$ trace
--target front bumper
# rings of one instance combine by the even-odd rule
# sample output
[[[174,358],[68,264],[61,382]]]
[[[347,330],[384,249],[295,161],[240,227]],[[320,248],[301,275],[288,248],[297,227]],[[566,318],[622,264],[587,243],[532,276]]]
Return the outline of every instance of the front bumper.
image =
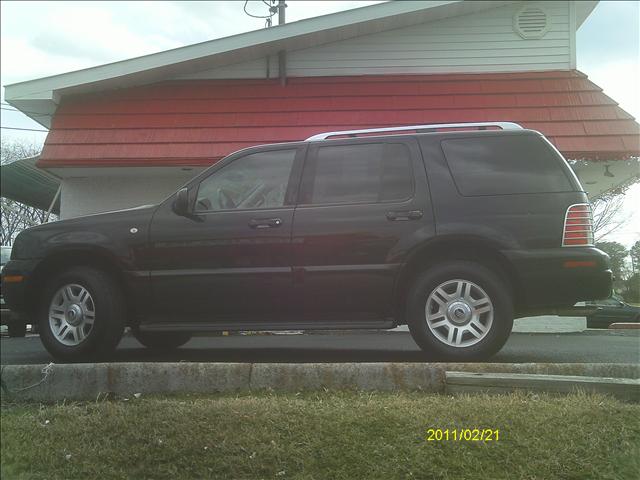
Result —
[[[12,260],[8,262],[2,270],[1,281],[2,294],[6,307],[13,312],[25,313],[35,306],[35,299],[31,298],[29,294],[32,283],[32,275],[38,262],[38,260]],[[22,280],[18,282],[9,282],[4,280],[8,277],[22,277]]]
[[[562,307],[570,306],[580,301],[602,299],[610,296],[612,287],[612,275],[608,255],[594,247],[566,247],[561,248],[516,252],[505,252],[514,267],[519,283],[519,308]]]

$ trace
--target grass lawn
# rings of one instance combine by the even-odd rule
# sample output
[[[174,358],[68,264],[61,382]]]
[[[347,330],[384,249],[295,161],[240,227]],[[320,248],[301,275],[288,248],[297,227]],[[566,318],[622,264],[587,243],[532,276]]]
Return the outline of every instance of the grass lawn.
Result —
[[[191,479],[212,478],[386,479],[417,478],[432,479],[634,479],[640,474],[640,405],[626,404],[603,396],[577,394],[565,397],[519,394],[498,397],[482,396],[453,397],[416,393],[377,393],[330,392],[309,394],[262,394],[145,398],[43,406],[35,404],[3,405],[1,412],[1,479]],[[490,442],[454,441],[426,441],[427,428],[479,428],[499,429],[499,440]]]

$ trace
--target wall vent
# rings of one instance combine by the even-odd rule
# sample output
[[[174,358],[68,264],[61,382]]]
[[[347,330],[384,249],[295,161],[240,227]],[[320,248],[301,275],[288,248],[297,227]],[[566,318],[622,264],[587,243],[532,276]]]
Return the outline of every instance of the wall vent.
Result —
[[[551,20],[549,16],[542,8],[535,6],[525,6],[514,15],[513,22],[514,31],[519,34],[522,38],[529,39],[535,39],[543,37],[546,34],[550,27]]]

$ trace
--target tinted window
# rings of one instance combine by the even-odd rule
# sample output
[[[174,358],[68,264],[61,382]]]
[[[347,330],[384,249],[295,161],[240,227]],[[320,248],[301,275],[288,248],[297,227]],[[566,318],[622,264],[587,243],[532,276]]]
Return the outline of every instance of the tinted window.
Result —
[[[283,206],[289,178],[296,153],[296,149],[254,153],[238,159],[212,174],[200,183],[196,204],[196,211],[211,211],[241,209],[274,208]]]
[[[466,196],[571,191],[572,187],[562,167],[561,160],[541,137],[530,135],[520,135],[516,136],[504,136],[480,137],[443,140],[441,144],[456,184],[461,194]]]
[[[413,188],[409,149],[402,144],[379,143],[375,144],[324,146],[318,148],[314,166],[315,172],[305,199],[306,203],[320,204],[337,203],[353,203],[366,202],[371,203],[406,199],[412,196]]]

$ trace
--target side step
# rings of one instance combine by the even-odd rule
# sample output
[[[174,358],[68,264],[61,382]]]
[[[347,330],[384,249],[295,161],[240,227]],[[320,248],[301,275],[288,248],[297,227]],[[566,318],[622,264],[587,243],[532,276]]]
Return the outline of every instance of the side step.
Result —
[[[292,330],[344,330],[367,329],[390,329],[395,327],[396,325],[393,319],[380,319],[382,320],[341,321],[334,320],[323,321],[284,322],[254,321],[250,322],[230,321],[211,323],[169,323],[140,325],[140,330],[152,332],[167,331],[194,332],[241,331],[269,331]]]

